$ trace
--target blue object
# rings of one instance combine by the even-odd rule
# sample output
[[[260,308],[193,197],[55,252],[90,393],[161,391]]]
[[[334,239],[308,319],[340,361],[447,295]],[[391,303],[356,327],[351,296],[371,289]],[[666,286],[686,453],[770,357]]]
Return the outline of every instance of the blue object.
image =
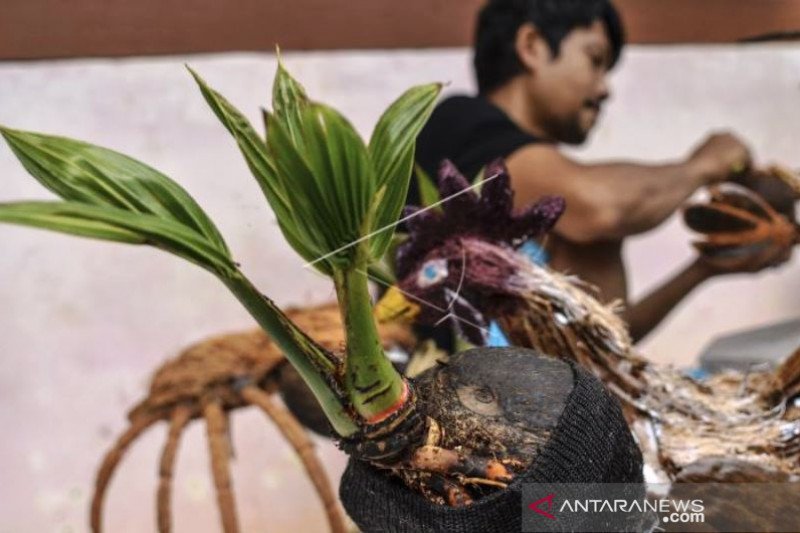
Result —
[[[688,369],[684,371],[685,375],[695,380],[700,381],[707,379],[711,374],[709,371],[701,367],[696,367]]]
[[[438,273],[434,265],[426,265],[423,271],[426,278],[426,279],[431,280],[435,279]]]
[[[541,266],[546,265],[549,260],[549,255],[539,244],[532,240],[527,240],[516,250],[520,253],[534,264]],[[496,321],[491,321],[489,325],[489,332],[487,340],[487,346],[492,347],[508,347],[512,345]]]
[[[507,347],[512,346],[504,333],[500,327],[495,321],[491,321],[489,325],[489,334],[487,340],[487,346],[492,347]]]
[[[517,250],[533,263],[540,266],[546,265],[549,261],[549,255],[539,244],[532,240],[526,240]]]

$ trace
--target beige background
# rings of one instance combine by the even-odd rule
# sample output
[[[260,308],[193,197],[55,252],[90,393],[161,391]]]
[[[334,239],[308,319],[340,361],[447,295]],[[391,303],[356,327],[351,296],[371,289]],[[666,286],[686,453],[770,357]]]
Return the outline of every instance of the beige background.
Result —
[[[0,533],[86,532],[87,505],[97,459],[124,425],[124,413],[145,391],[149,374],[166,357],[207,334],[249,327],[252,321],[211,275],[155,250],[89,241],[22,228],[0,227]],[[182,65],[187,58],[174,58],[0,64],[0,122],[6,126],[63,134],[115,148],[149,163],[184,184],[218,224],[239,261],[261,289],[284,305],[327,301],[334,296],[327,281],[301,268],[301,262],[282,240],[273,218],[229,137],[211,114]],[[769,45],[748,48],[722,47],[631,48],[614,77],[615,96],[591,144],[576,155],[586,161],[622,156],[663,161],[686,153],[706,131],[728,126],[748,137],[760,161],[776,161],[800,168],[800,48],[795,45]],[[448,93],[472,89],[467,50],[286,54],[286,63],[313,96],[340,108],[366,136],[381,110],[409,84],[434,80],[450,81]],[[800,316],[800,268],[796,259],[779,272],[713,281],[701,289],[641,347],[654,359],[686,366],[715,334]],[[322,511],[288,448],[258,413],[249,409],[233,416],[233,434],[237,455],[233,474],[244,531],[324,531]],[[112,484],[107,507],[107,530],[121,533],[153,530],[158,453],[166,430],[158,426],[137,443]],[[176,532],[219,531],[201,427],[192,425],[179,454],[175,491]],[[257,122],[259,106],[267,104],[275,59],[265,53],[188,58],[205,78]],[[639,294],[691,256],[687,234],[675,219],[653,233],[632,240],[626,248],[634,293]],[[0,201],[50,197],[2,146],[0,150]],[[321,445],[334,477],[342,470],[343,458],[331,445]]]

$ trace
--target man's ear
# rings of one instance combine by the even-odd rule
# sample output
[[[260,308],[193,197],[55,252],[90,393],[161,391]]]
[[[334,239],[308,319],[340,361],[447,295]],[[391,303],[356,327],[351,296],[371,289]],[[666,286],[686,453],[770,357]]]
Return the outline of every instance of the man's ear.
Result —
[[[515,46],[516,52],[520,62],[527,72],[535,73],[544,63],[550,60],[551,53],[549,47],[539,31],[532,23],[524,23],[518,30],[516,35]]]

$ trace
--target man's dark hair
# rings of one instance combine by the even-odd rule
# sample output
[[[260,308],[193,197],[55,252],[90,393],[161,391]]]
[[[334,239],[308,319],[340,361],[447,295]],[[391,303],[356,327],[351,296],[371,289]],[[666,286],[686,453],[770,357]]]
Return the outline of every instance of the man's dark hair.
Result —
[[[573,30],[579,27],[587,27],[597,20],[603,21],[612,47],[611,67],[617,62],[624,44],[624,32],[618,12],[609,0],[489,0],[479,14],[476,32],[474,64],[479,92],[483,94],[499,86],[523,70],[515,48],[516,35],[522,24],[529,23],[534,25],[548,44],[554,56],[558,56],[561,42]]]

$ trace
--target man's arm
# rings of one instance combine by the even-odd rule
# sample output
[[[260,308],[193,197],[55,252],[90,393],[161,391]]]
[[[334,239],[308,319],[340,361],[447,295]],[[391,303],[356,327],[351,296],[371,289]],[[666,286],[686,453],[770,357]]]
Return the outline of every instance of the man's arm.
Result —
[[[623,318],[628,322],[630,334],[634,342],[638,342],[656,327],[683,298],[687,296],[692,290],[711,277],[715,273],[699,258],[681,270],[678,274],[643,298],[638,302],[627,307],[623,314]]]
[[[747,256],[743,256],[740,261],[734,264],[722,266],[701,255],[671,279],[625,310],[623,317],[629,325],[630,334],[634,341],[638,342],[657,326],[679,302],[695,288],[710,278],[726,275],[747,273],[752,274],[780,266],[790,259],[793,246],[783,249],[769,249]]]
[[[645,165],[633,163],[582,164],[563,156],[553,145],[530,145],[516,151],[507,160],[517,205],[527,205],[545,193],[563,196],[567,202],[567,209],[555,228],[556,232],[568,240],[579,243],[603,240],[616,240],[652,229],[664,221],[696,190],[702,186],[728,178],[734,169],[747,167],[750,162],[748,150],[738,139],[728,134],[715,134],[683,161],[659,165]]]
[[[620,241],[628,236],[654,228],[670,217],[693,192],[704,185],[727,179],[734,169],[743,169],[750,165],[749,152],[743,143],[730,134],[717,134],[711,136],[685,160],[669,164],[649,165],[630,163],[614,163],[591,165],[580,164],[562,155],[555,147],[548,145],[532,145],[514,152],[507,160],[517,205],[526,205],[545,194],[561,195],[567,200],[567,209],[554,229],[559,236],[582,247],[587,244]],[[621,294],[613,283],[594,280],[606,298],[622,297],[626,302],[625,320],[629,323],[633,340],[639,340],[659,324],[674,307],[697,286],[717,272],[705,262],[697,260],[636,304],[628,305],[621,258],[617,257],[623,278]],[[575,264],[567,267],[575,271]]]

